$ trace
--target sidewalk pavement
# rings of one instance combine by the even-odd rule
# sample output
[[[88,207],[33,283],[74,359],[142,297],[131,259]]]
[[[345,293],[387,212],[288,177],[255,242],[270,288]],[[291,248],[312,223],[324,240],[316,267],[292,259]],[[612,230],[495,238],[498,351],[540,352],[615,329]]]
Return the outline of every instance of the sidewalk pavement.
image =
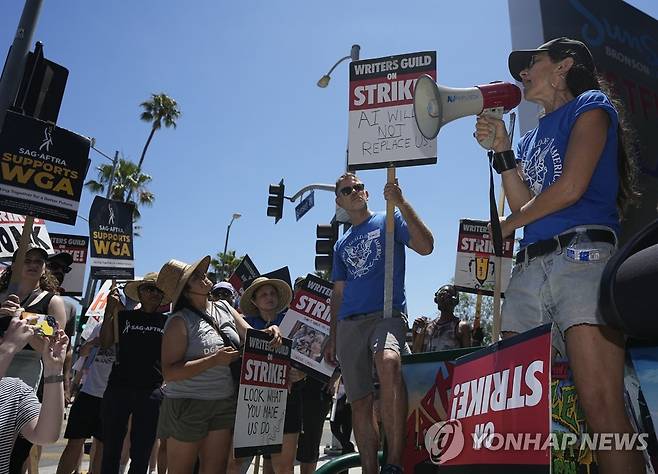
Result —
[[[39,465],[39,474],[56,474],[57,466],[62,452],[66,444],[66,439],[63,438],[63,434],[66,423],[66,419],[62,428],[62,434],[58,442],[52,445],[44,447],[42,453]],[[335,456],[325,454],[325,448],[331,445],[332,439],[328,421],[326,421],[323,431],[323,435],[320,447],[320,457],[318,463],[318,467],[323,465],[332,460]],[[88,472],[89,464],[89,456],[84,454],[81,470],[84,473]],[[361,468],[353,468],[349,470],[351,474],[361,473]],[[248,470],[248,474],[256,474],[254,468],[254,462]],[[301,473],[300,466],[297,464],[294,469],[295,474]],[[262,460],[259,472],[262,472]]]

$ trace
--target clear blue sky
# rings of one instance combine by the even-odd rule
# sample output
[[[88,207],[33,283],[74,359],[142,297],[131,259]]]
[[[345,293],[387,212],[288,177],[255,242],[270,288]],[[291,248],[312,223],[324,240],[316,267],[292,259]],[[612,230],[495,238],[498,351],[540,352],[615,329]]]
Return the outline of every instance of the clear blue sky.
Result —
[[[328,223],[334,212],[333,195],[316,191],[316,206],[299,223],[294,220],[294,206],[286,203],[283,220],[276,225],[266,216],[267,186],[285,177],[287,195],[312,182],[332,183],[344,167],[347,132],[347,63],[336,68],[329,88],[319,89],[315,83],[337,59],[348,54],[353,43],[361,44],[361,59],[425,50],[437,50],[439,83],[462,88],[497,80],[512,81],[506,67],[511,41],[507,4],[505,0],[447,1],[308,2],[303,0],[223,2],[214,0],[156,1],[45,0],[35,39],[44,42],[46,57],[69,68],[70,75],[58,125],[97,139],[97,147],[111,155],[117,149],[136,162],[151,128],[139,120],[139,104],[153,92],[166,92],[178,101],[183,112],[177,129],[157,132],[145,161],[144,171],[152,175],[156,206],[142,210],[142,236],[135,245],[137,275],[156,270],[171,257],[189,262],[223,249],[226,228],[234,211],[244,216],[232,226],[229,247],[241,254],[248,253],[262,272],[288,264],[294,277],[314,270],[315,224]],[[433,291],[453,277],[459,218],[488,218],[488,176],[484,152],[472,139],[474,120],[466,117],[447,126],[438,138],[438,165],[397,170],[403,193],[433,230],[437,246],[431,257],[420,257],[408,251],[406,283],[410,317],[434,314]],[[23,6],[23,0],[3,0],[0,18],[0,57],[5,58]],[[360,173],[371,193],[371,209],[384,209],[382,193],[386,172],[375,170]],[[87,223],[79,219],[75,227],[50,224],[49,231],[88,234]],[[658,17],[658,3],[653,0],[639,0],[628,2],[654,17]],[[86,218],[93,197],[85,190],[79,212]],[[93,167],[104,161],[93,151]],[[97,176],[93,168],[87,177]]]

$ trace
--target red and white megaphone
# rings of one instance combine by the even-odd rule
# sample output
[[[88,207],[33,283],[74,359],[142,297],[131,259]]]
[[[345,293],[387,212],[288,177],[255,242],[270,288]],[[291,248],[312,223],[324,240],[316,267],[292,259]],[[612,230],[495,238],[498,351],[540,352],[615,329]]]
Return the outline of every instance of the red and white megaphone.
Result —
[[[453,88],[437,85],[429,75],[424,75],[418,78],[413,95],[413,104],[416,123],[422,135],[429,140],[436,138],[442,126],[456,119],[466,116],[484,114],[499,118],[516,107],[521,102],[521,91],[518,86],[508,83],[498,82],[467,88]],[[485,149],[490,149],[495,138],[492,134],[489,140],[480,143]]]

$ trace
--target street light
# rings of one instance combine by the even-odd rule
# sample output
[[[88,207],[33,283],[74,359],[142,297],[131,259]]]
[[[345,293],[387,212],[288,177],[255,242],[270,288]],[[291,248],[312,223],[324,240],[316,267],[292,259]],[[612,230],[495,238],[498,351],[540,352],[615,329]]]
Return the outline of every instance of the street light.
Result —
[[[332,66],[328,73],[324,75],[318,80],[317,85],[318,87],[323,88],[327,87],[331,79],[330,75],[337,66],[344,61],[350,59],[353,61],[359,60],[360,45],[354,44],[351,49],[351,54],[340,59]]]
[[[225,259],[227,251],[228,242],[230,230],[234,220],[239,219],[242,215],[239,213],[234,213],[230,222],[227,228],[226,234],[225,243],[223,254]],[[223,280],[225,276],[225,265],[226,264],[222,263],[221,272],[221,279]]]
[[[318,87],[322,88],[326,88],[330,81],[330,75],[337,66],[344,61],[350,59],[353,61],[358,61],[360,56],[360,45],[354,44],[351,48],[351,54],[340,59],[333,65],[329,72],[320,78],[317,83]],[[335,217],[340,222],[348,222],[349,219],[345,210],[336,205],[336,212]],[[348,171],[348,150],[346,147],[345,170]]]

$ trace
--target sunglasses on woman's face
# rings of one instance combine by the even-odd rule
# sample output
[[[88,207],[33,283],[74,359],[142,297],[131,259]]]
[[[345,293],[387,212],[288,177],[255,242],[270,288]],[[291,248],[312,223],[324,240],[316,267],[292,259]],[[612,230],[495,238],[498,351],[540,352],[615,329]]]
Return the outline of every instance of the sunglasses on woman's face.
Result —
[[[366,186],[362,183],[358,183],[352,186],[346,186],[340,189],[339,191],[342,196],[348,196],[352,194],[352,192],[360,192],[364,190]]]

